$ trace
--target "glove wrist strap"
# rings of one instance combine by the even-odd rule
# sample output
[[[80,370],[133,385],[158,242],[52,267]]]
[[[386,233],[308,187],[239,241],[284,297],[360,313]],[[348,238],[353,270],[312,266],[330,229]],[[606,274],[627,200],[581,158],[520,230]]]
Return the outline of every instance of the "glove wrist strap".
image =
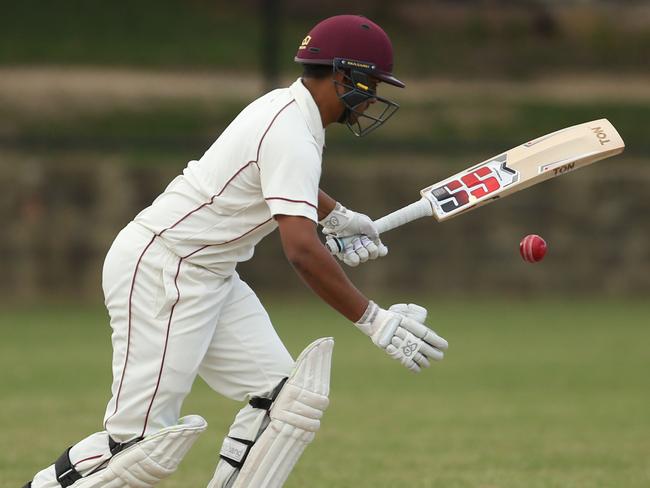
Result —
[[[378,305],[374,301],[370,300],[366,309],[362,316],[355,323],[356,326],[362,325],[366,325],[372,323],[375,319],[380,309]]]
[[[319,224],[324,227],[330,227],[335,229],[344,225],[349,221],[348,210],[337,201],[334,208],[326,217],[319,221]]]

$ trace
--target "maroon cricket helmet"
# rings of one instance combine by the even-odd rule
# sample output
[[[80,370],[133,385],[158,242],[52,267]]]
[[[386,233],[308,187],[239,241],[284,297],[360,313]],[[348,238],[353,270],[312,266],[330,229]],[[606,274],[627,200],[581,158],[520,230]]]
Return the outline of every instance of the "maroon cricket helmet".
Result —
[[[306,64],[333,65],[335,59],[351,60],[368,63],[372,66],[371,75],[382,81],[401,88],[406,85],[392,74],[393,66],[393,48],[390,39],[381,27],[365,17],[356,15],[340,15],[325,19],[312,28],[299,47],[295,58],[296,62]]]

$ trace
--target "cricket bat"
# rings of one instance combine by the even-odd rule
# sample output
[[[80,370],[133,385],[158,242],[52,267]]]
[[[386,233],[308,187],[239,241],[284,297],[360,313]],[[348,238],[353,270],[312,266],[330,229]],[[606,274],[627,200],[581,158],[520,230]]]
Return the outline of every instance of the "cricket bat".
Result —
[[[613,125],[606,119],[600,119],[569,127],[537,138],[462,171],[446,179],[420,190],[421,199],[374,221],[380,234],[422,217],[433,216],[437,221],[442,222],[541,182],[572,171],[622,152],[625,146],[624,142]],[[328,237],[326,245],[332,253],[341,252],[353,237]]]

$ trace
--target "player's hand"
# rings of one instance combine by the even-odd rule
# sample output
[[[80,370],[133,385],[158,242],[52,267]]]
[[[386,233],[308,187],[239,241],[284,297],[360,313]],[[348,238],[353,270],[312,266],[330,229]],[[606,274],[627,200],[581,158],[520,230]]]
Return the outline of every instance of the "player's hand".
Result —
[[[386,256],[389,250],[381,241],[375,224],[367,215],[349,210],[337,203],[335,208],[320,222],[323,227],[322,232],[329,238],[354,236],[354,239],[349,239],[344,248],[334,255],[349,266],[356,266],[360,263]]]
[[[347,265],[352,267],[356,267],[361,263],[369,260],[373,260],[379,257],[385,257],[388,253],[388,249],[380,240],[378,245],[365,235],[357,235],[351,240],[346,242],[343,251],[333,253],[336,257]],[[328,235],[326,239],[333,242],[334,236]],[[333,244],[332,249],[338,248],[338,244]]]
[[[448,347],[447,341],[438,335],[424,324],[427,313],[426,309],[414,304],[399,304],[391,306],[388,310],[384,310],[370,300],[367,310],[359,321],[354,323],[360,330],[371,338],[372,342],[396,360],[413,372],[420,372],[422,368],[430,367],[430,360],[438,361],[442,360]]]

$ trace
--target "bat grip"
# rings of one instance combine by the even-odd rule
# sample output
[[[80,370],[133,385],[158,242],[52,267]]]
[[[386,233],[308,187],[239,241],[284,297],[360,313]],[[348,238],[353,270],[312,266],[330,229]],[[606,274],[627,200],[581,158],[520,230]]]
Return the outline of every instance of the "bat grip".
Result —
[[[374,221],[378,231],[381,234],[388,231],[422,217],[433,215],[433,210],[428,200],[424,197],[419,200],[411,204],[401,208],[389,214]],[[343,252],[344,248],[357,236],[336,237],[332,236],[328,236],[325,245],[332,254]]]

